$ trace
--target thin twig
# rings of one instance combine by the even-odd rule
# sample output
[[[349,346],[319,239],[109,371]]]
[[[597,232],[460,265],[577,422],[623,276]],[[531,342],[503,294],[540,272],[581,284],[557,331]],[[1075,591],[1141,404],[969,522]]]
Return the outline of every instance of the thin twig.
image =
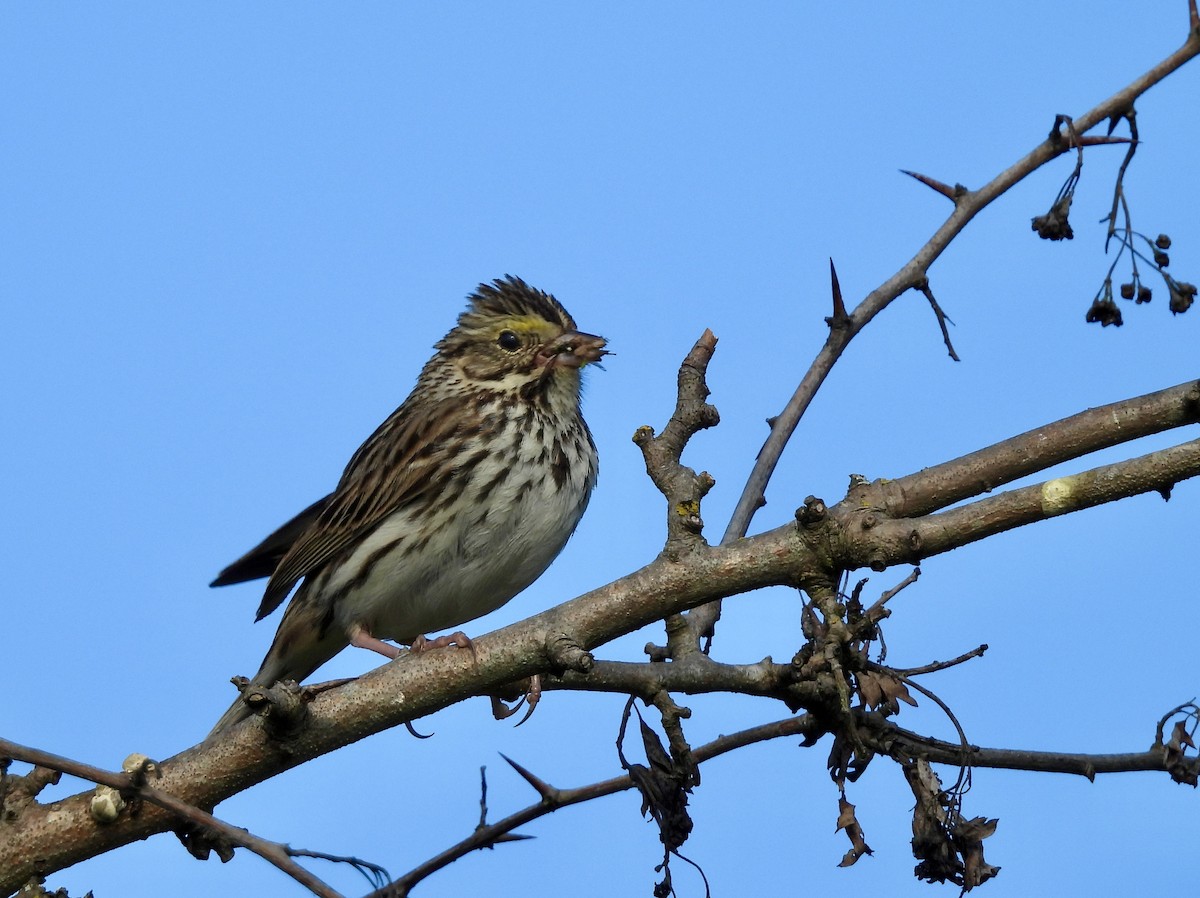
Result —
[[[168,811],[185,823],[212,830],[231,843],[245,848],[263,858],[321,898],[344,898],[338,892],[289,857],[287,847],[258,837],[241,828],[235,827],[170,794],[146,785],[138,785],[128,774],[111,772],[88,764],[22,745],[0,738],[0,757],[6,757],[54,770],[133,795]]]
[[[944,313],[933,294],[927,278],[917,288],[925,297],[935,315],[946,347],[951,359],[957,362],[961,361],[954,348],[947,327],[947,323],[953,324],[953,321]]]
[[[833,366],[856,334],[905,291],[920,283],[933,263],[971,220],[996,199],[1030,174],[1068,150],[1064,142],[1047,139],[982,187],[963,195],[950,215],[926,243],[891,277],[864,298],[851,315],[848,327],[832,330],[784,410],[776,418],[770,434],[759,453],[725,533],[722,544],[729,545],[746,534],[754,514],[763,503],[766,486],[792,433]],[[1200,53],[1200,34],[1194,27],[1184,45],[1124,88],[1074,120],[1076,132],[1082,135],[1111,116],[1131,108],[1135,99]],[[709,628],[719,609],[706,610],[702,613],[694,612],[696,632]]]
[[[465,839],[405,874],[386,887],[370,894],[365,898],[405,898],[415,885],[430,875],[471,852],[496,842],[502,834],[565,807],[631,789],[634,784],[627,774],[582,787],[570,789],[555,789],[544,784],[539,790],[539,801],[507,817],[473,833]],[[819,724],[809,714],[784,719],[720,737],[693,750],[693,758],[698,764],[747,745],[787,736],[814,734],[819,731]]]
[[[977,657],[982,657],[989,647],[987,643],[981,645],[953,659],[943,662],[932,662],[922,666],[910,668],[887,668],[904,678],[912,677],[937,672],[956,666]]]
[[[871,605],[863,614],[864,618],[871,619],[893,598],[903,590],[917,581],[922,573],[920,567],[914,567],[906,577],[894,586],[884,591],[878,600]]]
[[[972,745],[964,749],[962,745],[924,736],[902,728],[876,714],[861,714],[858,719],[859,732],[878,746],[879,750],[894,757],[902,755],[924,758],[932,763],[960,766],[965,758],[972,768],[1007,769],[1035,772],[1078,774],[1093,780],[1096,775],[1146,771],[1167,771],[1163,753],[1158,747],[1141,752],[1098,754],[987,748]]]
[[[352,856],[346,856],[305,849],[298,849],[287,846],[283,846],[290,857],[307,857],[351,866],[365,878],[372,888],[379,888],[389,882],[391,877],[387,869],[382,866],[369,861]]]

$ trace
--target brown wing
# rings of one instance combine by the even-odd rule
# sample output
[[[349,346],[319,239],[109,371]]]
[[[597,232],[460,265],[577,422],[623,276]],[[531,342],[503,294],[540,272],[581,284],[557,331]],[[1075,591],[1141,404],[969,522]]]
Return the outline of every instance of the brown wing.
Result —
[[[351,459],[337,487],[314,521],[301,533],[273,571],[257,614],[260,619],[277,608],[300,580],[340,556],[395,511],[428,495],[437,495],[455,469],[463,440],[479,434],[483,423],[474,409],[464,408],[461,400],[415,403],[410,398],[373,433]]]
[[[209,586],[216,587],[244,582],[270,576],[299,536],[315,521],[333,496],[326,496],[311,505],[273,532],[252,549],[222,570]]]

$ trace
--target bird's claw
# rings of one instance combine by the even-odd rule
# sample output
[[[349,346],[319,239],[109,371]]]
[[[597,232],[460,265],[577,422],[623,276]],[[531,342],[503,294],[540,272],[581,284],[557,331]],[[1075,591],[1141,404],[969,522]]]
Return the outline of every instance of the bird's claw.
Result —
[[[529,680],[529,684],[525,692],[513,706],[507,706],[502,699],[496,696],[491,697],[492,712],[495,719],[504,720],[516,714],[523,705],[527,706],[525,713],[516,726],[522,725],[533,713],[542,693],[541,679],[539,675],[533,675]]]

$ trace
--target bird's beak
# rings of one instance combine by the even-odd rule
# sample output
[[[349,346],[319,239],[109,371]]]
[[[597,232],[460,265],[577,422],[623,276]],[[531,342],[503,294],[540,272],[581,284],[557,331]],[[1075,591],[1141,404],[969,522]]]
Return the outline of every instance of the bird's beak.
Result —
[[[606,342],[604,337],[578,332],[568,332],[549,342],[537,354],[537,364],[551,370],[557,367],[581,368],[587,364],[596,362],[609,352],[604,349]]]

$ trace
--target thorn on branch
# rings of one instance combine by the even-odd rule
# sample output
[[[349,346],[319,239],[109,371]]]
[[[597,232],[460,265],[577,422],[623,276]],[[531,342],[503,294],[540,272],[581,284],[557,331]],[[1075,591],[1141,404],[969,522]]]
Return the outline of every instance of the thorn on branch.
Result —
[[[480,769],[481,785],[480,790],[481,794],[480,801],[480,818],[476,830],[481,829],[487,825],[487,792],[486,765],[481,765]]]
[[[850,321],[844,302],[835,266],[832,258],[830,258],[830,268],[833,314],[824,320],[831,329],[835,328],[846,327]],[[769,426],[774,426],[775,417],[768,419]]]
[[[1093,146],[1110,145],[1128,144],[1132,142],[1131,138],[1125,137],[1099,136],[1083,136],[1079,138],[1079,145],[1083,147]],[[1110,121],[1113,123],[1120,121],[1121,116],[1116,116]],[[1111,123],[1110,128],[1116,125]]]
[[[502,753],[501,757],[524,779],[537,791],[543,802],[556,802],[559,790],[542,780],[524,767]]]
[[[488,829],[487,818],[487,792],[488,788],[486,776],[486,766],[480,766],[481,781],[480,818],[474,832],[478,834]],[[536,837],[533,836],[506,831],[502,831],[489,838],[486,844],[479,846],[493,849],[498,844],[510,842],[529,840]],[[377,890],[390,882],[390,875],[381,884],[376,886]]]
[[[940,181],[913,171],[901,169],[902,173],[911,177],[955,203],[969,191],[962,184],[956,184],[951,187]]]

